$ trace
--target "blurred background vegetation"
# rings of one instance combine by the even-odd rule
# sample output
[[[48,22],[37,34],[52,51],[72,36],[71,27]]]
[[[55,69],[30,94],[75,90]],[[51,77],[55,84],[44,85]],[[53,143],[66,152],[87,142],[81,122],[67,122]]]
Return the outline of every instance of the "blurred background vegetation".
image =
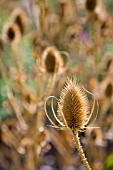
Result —
[[[36,76],[37,72],[36,58],[35,53],[37,55],[43,52],[43,47],[54,46],[60,51],[66,51],[70,54],[71,62],[69,70],[65,73],[56,81],[53,94],[59,97],[60,91],[62,87],[66,77],[76,74],[79,80],[84,84],[86,88],[94,94],[100,105],[99,116],[97,116],[96,126],[100,126],[100,131],[95,129],[85,133],[85,132],[81,134],[82,140],[85,150],[87,157],[93,168],[93,170],[113,170],[113,37],[110,39],[109,35],[103,38],[98,38],[100,35],[97,33],[93,34],[96,27],[106,29],[105,27],[107,21],[99,25],[93,26],[96,24],[92,22],[94,16],[89,16],[90,19],[84,25],[84,19],[81,25],[81,20],[85,18],[85,16],[90,15],[89,13],[82,8],[82,4],[84,4],[85,0],[81,1],[77,0],[72,2],[77,4],[78,9],[75,19],[77,21],[65,21],[61,18],[59,19],[57,18],[59,14],[60,2],[63,3],[72,4],[66,1],[50,0],[47,1],[47,14],[50,9],[50,13],[47,20],[46,22],[54,22],[50,25],[56,24],[52,31],[48,33],[50,28],[43,27],[47,29],[42,37],[38,37],[36,22],[38,21],[36,10],[39,9],[34,7],[41,4],[43,1],[36,2],[31,0],[0,0],[0,37],[2,37],[4,24],[7,22],[13,10],[19,7],[25,10],[26,14],[28,18],[28,25],[27,30],[23,38],[23,43],[25,62],[25,70],[27,77],[26,83],[33,92],[37,94],[37,89],[39,89],[40,83],[36,78],[41,75]],[[11,170],[17,170],[22,169],[29,170],[29,169],[33,170],[37,169],[44,170],[55,170],[59,169],[64,170],[71,170],[78,169],[83,170],[84,168],[78,157],[75,149],[72,143],[70,137],[64,137],[67,141],[66,142],[66,148],[69,142],[70,142],[69,146],[72,150],[70,154],[70,165],[67,165],[63,159],[62,156],[59,158],[61,148],[65,142],[63,139],[63,132],[61,132],[62,139],[55,131],[50,129],[50,134],[44,131],[44,134],[40,134],[44,139],[51,134],[51,138],[46,143],[47,147],[43,153],[41,159],[36,166],[32,165],[24,168],[25,162],[29,161],[30,155],[28,160],[24,159],[24,154],[20,152],[20,156],[15,157],[13,144],[10,145],[5,137],[2,137],[2,130],[0,132],[0,143],[1,147],[4,147],[0,154],[0,170],[7,170],[10,168],[7,166],[11,166]],[[3,80],[2,74],[0,71],[0,126],[3,130],[3,125],[8,123],[7,121],[11,122],[10,118],[14,118],[14,121],[16,121],[13,111],[9,107],[7,101],[8,99],[7,94],[6,85]],[[103,0],[105,7],[108,13],[108,19],[110,16],[113,24],[113,0]],[[8,62],[11,63],[11,51],[10,46],[5,42],[4,48],[4,52],[7,57]],[[12,89],[16,87],[9,74],[9,78],[7,78],[7,86]],[[13,166],[14,162],[10,159],[10,147],[12,151],[11,155],[13,160],[14,156],[16,160],[22,162],[22,167],[18,162],[16,166]],[[21,98],[19,92],[15,90],[13,92],[15,98],[21,101]],[[111,71],[106,71],[108,64],[109,57],[111,60]],[[53,32],[57,25],[59,30],[59,25],[61,26],[60,30],[55,36]],[[108,87],[108,93],[104,91],[106,91],[107,86],[110,82],[112,85],[111,92]],[[59,141],[61,140],[62,145],[59,146],[55,135],[58,137]],[[38,39],[41,41],[34,45],[33,42]],[[35,118],[33,116],[29,121],[33,122]],[[51,19],[49,18],[52,14],[53,12],[56,16],[51,17]],[[40,47],[36,44],[41,43],[42,46]],[[46,125],[50,123],[46,119]],[[73,154],[76,158],[73,162]],[[5,148],[4,143],[9,146]],[[1,162],[6,163],[5,167]],[[61,83],[61,87],[56,86]],[[14,131],[15,134],[18,135],[17,131]],[[44,113],[43,109],[39,111]],[[57,151],[57,145],[60,149]],[[31,160],[33,158],[32,153],[31,155]],[[53,160],[53,164],[49,163]],[[57,90],[55,87],[60,87]],[[38,147],[37,152],[40,152]],[[5,134],[7,138],[9,136]],[[33,7],[33,2],[35,5]],[[47,144],[49,142],[49,147]],[[89,102],[92,104],[92,101]],[[73,39],[71,42],[71,38]],[[38,139],[40,138],[38,135]],[[64,161],[62,164],[62,160]],[[73,163],[75,160],[75,164]],[[68,11],[67,16],[68,18]],[[112,29],[113,27],[109,28]]]

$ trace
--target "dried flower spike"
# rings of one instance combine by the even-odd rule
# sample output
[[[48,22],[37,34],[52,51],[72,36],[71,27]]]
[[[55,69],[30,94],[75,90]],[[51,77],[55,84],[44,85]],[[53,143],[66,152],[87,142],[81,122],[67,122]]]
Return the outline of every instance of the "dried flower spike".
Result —
[[[69,54],[65,51],[58,51],[55,47],[51,46],[52,47],[47,47],[43,52],[41,57],[41,61],[40,66],[41,64],[40,71],[44,72],[42,73],[47,73],[49,75],[49,79],[47,87],[45,92],[42,98],[46,98],[44,97],[50,95],[53,89],[56,78],[57,73],[58,74],[61,74],[67,71],[69,67],[70,62],[70,58]],[[64,59],[65,56],[65,61]]]
[[[112,59],[110,59],[107,61],[106,68],[105,70],[108,71],[111,65],[112,61]]]
[[[10,23],[6,23],[4,26],[3,31],[3,40],[8,41],[11,43],[16,42],[18,42],[21,38],[21,34],[19,29],[17,25],[13,23],[9,22]]]
[[[54,47],[47,47],[44,51],[42,55],[42,66],[46,72],[47,71],[49,73],[53,74],[59,70],[63,65],[63,61],[61,57],[60,52]]]
[[[111,98],[113,94],[113,86],[112,82],[109,82],[106,87],[105,92],[105,96],[109,98]]]
[[[12,22],[16,24],[18,27],[22,35],[25,33],[27,23],[27,19],[25,14],[23,10],[19,8],[18,8],[14,10],[11,17]]]
[[[77,84],[76,79],[72,80],[68,79],[65,85],[65,88],[62,90],[60,100],[58,103],[58,114],[61,115],[61,111],[62,112],[64,116],[66,121],[69,128],[74,130],[74,132],[78,132],[80,130],[84,128],[87,123],[90,113],[89,109],[89,105],[87,97],[84,90],[81,86]]]
[[[89,104],[85,91],[86,92],[90,93],[88,94],[93,94],[85,90],[81,85],[77,83],[76,78],[73,78],[73,80],[68,79],[61,93],[60,99],[58,102],[58,114],[59,118],[57,117],[53,108],[53,98],[57,99],[53,96],[48,97],[45,103],[45,112],[48,118],[51,122],[53,126],[54,127],[63,130],[63,129],[68,130],[69,130],[72,132],[75,143],[82,160],[87,170],[89,170],[91,169],[86,159],[81,146],[78,135],[78,132],[84,130],[85,126],[88,125],[90,119],[94,110],[95,101],[95,97],[94,99],[92,108],[90,113]],[[53,114],[55,118],[60,125],[60,126],[55,125],[55,124],[51,119],[48,114],[46,109],[46,105],[47,101],[50,98],[52,98],[52,101],[51,106]]]
[[[112,73],[113,61],[113,53],[109,53],[106,55],[105,56],[103,59],[102,63],[102,67],[103,71],[105,71],[107,73],[111,74]]]
[[[97,0],[86,0],[86,5],[85,3],[86,8],[89,12],[93,12],[94,11],[97,4]]]
[[[112,100],[113,92],[113,80],[111,79],[111,75],[108,76],[104,77],[106,78],[101,82],[100,89],[100,91],[101,97],[105,97],[106,101],[109,100],[107,101]]]

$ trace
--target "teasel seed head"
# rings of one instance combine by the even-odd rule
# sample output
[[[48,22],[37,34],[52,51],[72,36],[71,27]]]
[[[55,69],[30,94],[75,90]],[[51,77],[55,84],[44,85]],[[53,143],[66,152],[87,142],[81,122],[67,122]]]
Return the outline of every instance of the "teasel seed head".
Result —
[[[83,88],[80,84],[77,83],[76,77],[73,77],[73,80],[69,79],[67,79],[67,81],[61,93],[60,99],[58,102],[58,108],[57,113],[58,111],[59,118],[57,117],[53,107],[53,99],[59,100],[56,97],[52,96],[50,96],[46,99],[45,104],[45,111],[46,115],[52,124],[52,127],[63,130],[68,130],[72,132],[74,142],[78,151],[82,161],[83,161],[84,165],[87,170],[91,170],[91,169],[87,161],[81,145],[80,142],[78,134],[78,132],[84,129],[86,124],[87,126],[94,110],[95,101],[95,97],[94,99],[93,106],[90,113],[89,107],[89,103],[86,95],[85,92],[89,92],[87,93],[94,95]],[[59,124],[59,126],[56,125],[49,116],[47,112],[46,106],[48,99],[52,98],[51,106],[53,114],[54,117]]]
[[[112,52],[108,52],[104,54],[106,55],[103,56],[102,64],[101,62],[102,68],[102,70],[107,74],[113,74],[113,68],[112,70],[113,66],[113,53]]]
[[[55,56],[50,53],[48,53],[46,57],[45,62],[46,70],[51,73],[52,72],[56,71],[55,70],[55,67],[56,63]]]
[[[3,31],[3,40],[7,42],[8,41],[11,43],[19,41],[21,38],[21,34],[19,29],[17,25],[13,23],[9,22],[10,23],[6,23],[4,26]]]
[[[110,82],[109,82],[106,87],[105,92],[105,96],[109,98],[111,98],[113,94],[113,84]]]
[[[113,92],[113,80],[111,78],[112,75],[108,74],[101,83],[100,86],[100,93],[103,99],[104,97],[106,101],[107,100],[109,100],[107,101],[112,100]]]
[[[86,0],[86,5],[85,3],[86,8],[89,12],[93,12],[94,11],[97,4],[97,0]]]
[[[87,123],[89,116],[90,113],[88,100],[84,90],[82,86],[81,85],[77,83],[76,78],[73,78],[73,80],[68,79],[61,93],[61,95],[60,99],[58,103],[58,113],[59,117],[62,117],[59,115],[62,115],[63,114],[66,121],[67,126],[71,129],[73,129],[76,133],[82,129],[84,128]]]
[[[113,59],[109,58],[109,59],[106,64],[106,71],[108,71],[113,61]]]
[[[14,10],[11,17],[12,22],[16,24],[18,26],[21,33],[23,35],[25,32],[27,24],[27,18],[25,13],[22,9],[18,8]]]
[[[63,65],[63,61],[59,52],[55,47],[47,47],[44,51],[42,55],[42,66],[45,70],[46,71],[49,73],[53,74],[54,73],[58,71]]]

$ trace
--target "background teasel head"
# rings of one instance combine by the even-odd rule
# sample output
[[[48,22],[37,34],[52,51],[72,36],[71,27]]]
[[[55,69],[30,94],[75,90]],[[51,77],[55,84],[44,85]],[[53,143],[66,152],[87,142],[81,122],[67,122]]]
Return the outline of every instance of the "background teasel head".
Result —
[[[111,82],[109,82],[106,87],[105,91],[105,95],[109,98],[111,98],[113,94],[113,83]]]
[[[84,128],[87,123],[88,122],[90,113],[89,104],[87,97],[83,88],[79,83],[78,85],[76,78],[73,78],[73,80],[67,79],[67,81],[61,93],[60,99],[58,103],[58,113],[59,117],[62,117],[63,114],[65,122],[62,123],[65,123],[66,121],[67,126],[75,132],[77,132]]]
[[[76,13],[75,9],[75,5],[72,1],[64,0],[59,0],[59,14],[60,18],[63,22],[67,24],[71,23],[75,21]]]
[[[105,20],[105,22],[104,20],[101,24],[101,35],[104,37],[112,39],[113,35],[112,30],[113,24],[111,15],[110,17],[108,14]]]
[[[101,95],[103,96],[107,99],[111,99],[113,95],[113,79],[112,81],[111,76],[109,76],[105,78],[101,83],[100,87]]]
[[[63,61],[61,57],[60,52],[54,47],[47,47],[43,52],[42,57],[41,61],[42,59],[42,66],[44,70],[45,71],[49,73],[54,74],[54,73],[59,71],[59,70],[63,65]]]
[[[93,12],[95,9],[97,4],[97,0],[86,0],[85,6],[86,8],[89,12]]]
[[[104,135],[102,134],[102,130],[99,128],[94,128],[96,129],[91,129],[85,132],[85,135],[88,136],[89,136],[90,140],[94,142],[95,145],[100,146],[104,146],[105,148],[106,142],[104,140]]]
[[[46,25],[47,28],[47,32],[46,33],[49,39],[53,40],[55,37],[56,39],[56,37],[60,32],[60,20],[58,15],[56,14],[52,14],[47,16],[48,21]]]
[[[94,13],[95,11],[95,20],[96,20],[102,24],[102,23],[106,22],[109,18],[110,17],[108,11],[106,9],[104,4],[102,0],[98,0],[98,3],[97,1],[98,4],[97,3]]]
[[[101,64],[102,66],[102,70],[107,74],[112,75],[113,73],[113,53],[111,52],[107,52],[109,53],[106,53],[103,59]]]
[[[12,12],[12,14],[11,19],[13,23],[14,23],[18,26],[21,33],[23,35],[25,32],[27,24],[27,18],[25,13],[22,9],[18,8],[16,9]]]
[[[7,41],[11,43],[18,42],[20,41],[21,37],[21,33],[18,27],[15,23],[9,22],[5,24],[3,28],[3,40],[7,42]]]
[[[81,23],[75,23],[67,27],[66,31],[65,32],[65,40],[68,47],[72,50],[72,49],[76,49],[77,52],[77,47],[81,45],[78,44],[78,40],[79,41],[82,30],[82,28],[80,24]]]

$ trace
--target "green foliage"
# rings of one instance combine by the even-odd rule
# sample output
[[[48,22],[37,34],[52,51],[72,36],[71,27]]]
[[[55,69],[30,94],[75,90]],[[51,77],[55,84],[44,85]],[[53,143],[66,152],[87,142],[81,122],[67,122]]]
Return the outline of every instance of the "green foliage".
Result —
[[[113,154],[110,154],[107,158],[105,163],[105,167],[104,170],[113,170]]]
[[[107,8],[112,15],[113,13],[113,0],[104,0],[105,3]]]
[[[8,15],[7,11],[0,10],[0,33],[1,33],[3,26],[4,22],[7,20],[8,16]]]

